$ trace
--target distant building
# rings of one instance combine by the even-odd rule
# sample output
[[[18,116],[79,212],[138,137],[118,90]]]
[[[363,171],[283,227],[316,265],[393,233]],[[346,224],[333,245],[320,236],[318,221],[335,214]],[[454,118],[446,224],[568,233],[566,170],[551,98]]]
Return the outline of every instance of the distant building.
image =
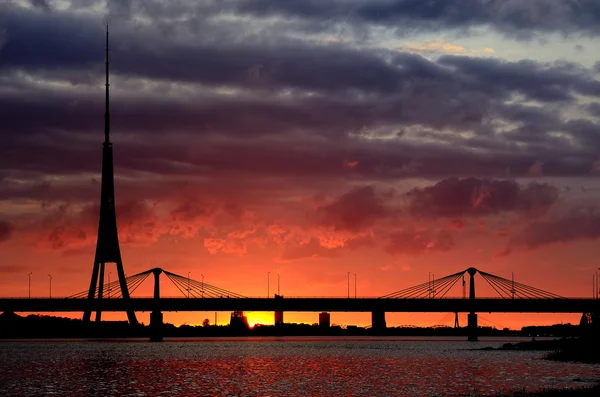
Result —
[[[248,330],[249,326],[247,318],[244,314],[243,311],[235,311],[231,313],[230,322],[229,326],[232,328],[240,330]]]
[[[329,328],[330,326],[330,313],[326,312],[323,312],[319,313],[319,327],[322,328]]]

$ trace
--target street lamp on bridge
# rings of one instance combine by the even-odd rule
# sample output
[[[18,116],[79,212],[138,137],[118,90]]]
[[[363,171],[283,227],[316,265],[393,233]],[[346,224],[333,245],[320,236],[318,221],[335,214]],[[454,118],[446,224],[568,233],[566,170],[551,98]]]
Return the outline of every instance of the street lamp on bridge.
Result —
[[[347,276],[348,292],[348,298],[350,298],[350,272],[347,272]]]
[[[277,295],[280,295],[280,275],[278,272],[277,277],[277,282],[278,280],[277,287]]]
[[[190,276],[191,272],[188,272],[187,289],[187,298],[191,297],[190,296]]]
[[[598,272],[596,272],[595,277],[595,283],[594,294],[594,298],[597,299],[600,297],[600,287],[599,282],[600,280]],[[597,269],[600,270],[600,268]]]
[[[205,275],[201,274],[202,280],[201,296],[203,299],[204,287],[204,276]]]
[[[268,272],[267,293],[267,298],[271,297],[270,296],[270,272]]]
[[[28,297],[30,300],[31,296],[31,277],[32,273],[31,271],[28,275]]]
[[[108,298],[112,297],[111,296],[111,289],[110,278],[111,272],[109,272],[108,275]]]
[[[355,300],[357,297],[357,276],[355,272],[354,276],[355,282]]]
[[[49,279],[49,298],[53,297],[52,296],[51,294],[52,290],[52,277],[49,273],[48,275]]]

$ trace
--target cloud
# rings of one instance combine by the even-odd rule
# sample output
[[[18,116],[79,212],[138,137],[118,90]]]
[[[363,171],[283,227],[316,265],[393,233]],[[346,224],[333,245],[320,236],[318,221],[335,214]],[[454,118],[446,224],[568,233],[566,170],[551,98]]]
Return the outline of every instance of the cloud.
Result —
[[[52,11],[51,7],[50,6],[46,0],[30,0],[32,6],[46,12]]]
[[[307,39],[269,41],[265,36],[237,37],[225,33],[233,28],[223,21],[214,25],[201,18],[198,25],[210,24],[202,34],[185,24],[169,36],[153,29],[119,25],[114,33],[112,117],[115,147],[128,155],[114,158],[124,172],[140,176],[206,175],[205,170],[226,185],[226,172],[248,180],[262,176],[365,179],[390,180],[406,176],[442,178],[451,175],[502,175],[508,167],[512,176],[525,176],[534,161],[544,162],[544,176],[586,175],[596,158],[600,142],[594,139],[594,123],[584,119],[566,121],[568,111],[580,107],[579,97],[600,96],[600,88],[592,70],[570,62],[549,63],[447,56],[431,61],[418,55],[349,46],[342,43],[319,44]],[[102,68],[103,27],[96,15],[71,10],[43,13],[9,6],[6,33],[12,39],[2,51],[0,86],[0,114],[5,132],[5,143],[0,150],[0,174],[28,183],[0,186],[0,196],[31,198],[40,195],[40,174],[97,173],[99,154],[92,141],[103,113]],[[187,9],[194,16],[199,11],[216,12],[212,6],[183,4],[167,9],[175,16]],[[131,11],[137,16],[160,14],[156,2]],[[54,181],[49,193],[67,197],[70,190],[79,196],[88,190],[59,189]],[[259,81],[247,77],[259,66]],[[240,2],[238,12],[250,12]],[[55,54],[49,57],[46,48],[52,48]],[[220,40],[210,39],[218,31]]]
[[[587,112],[592,116],[600,118],[600,103],[592,103],[586,106],[586,108]]]
[[[423,44],[417,43],[407,43],[403,46],[398,49],[406,52],[421,53],[466,53],[467,51],[466,47],[445,42],[428,42]]]
[[[385,251],[393,255],[404,254],[413,256],[422,254],[426,252],[446,252],[451,250],[454,246],[454,239],[449,231],[443,230],[436,231],[430,230],[417,231],[413,230],[402,230],[390,233],[387,237],[387,243],[385,246]]]
[[[6,221],[0,221],[0,244],[9,240],[14,232],[15,228],[12,223],[10,223]]]
[[[77,249],[93,245],[96,241],[99,212],[99,205],[95,203],[82,205],[65,203],[57,205],[52,205],[42,210],[43,216],[35,224],[28,226],[28,238],[37,248],[62,251]],[[121,245],[146,245],[157,241],[160,236],[167,233],[161,227],[154,209],[151,204],[143,200],[126,200],[121,203],[117,202],[116,209],[118,221],[119,238]]]
[[[469,49],[463,46],[443,41],[429,41],[431,42],[419,43],[407,43],[396,49],[405,52],[421,54],[429,54],[433,53],[438,54],[442,53],[468,55],[477,55],[483,53],[488,54],[495,53],[495,49],[487,47],[482,50],[474,49]]]
[[[322,223],[326,225],[331,225],[337,230],[344,230],[357,231],[363,228],[371,225],[377,220],[385,217],[391,214],[391,210],[387,208],[384,204],[383,198],[377,194],[373,186],[366,186],[361,188],[357,188],[342,195],[330,204],[319,207],[317,211],[322,215]]]
[[[492,58],[477,58],[447,55],[439,58],[439,63],[449,67],[456,68],[457,72],[471,77],[475,84],[482,83],[481,88],[486,90],[497,89],[513,91],[526,96],[533,100],[548,102],[573,100],[571,93],[560,88],[566,85],[579,94],[596,96],[600,96],[600,82],[595,80],[585,69],[574,63],[557,62],[553,63],[541,63],[529,60],[523,60],[515,62],[507,62]],[[490,85],[493,80],[494,86]]]
[[[446,217],[451,218],[467,216],[483,216],[497,214],[503,212],[515,212],[535,217],[544,214],[559,199],[559,190],[552,185],[533,182],[523,187],[513,180],[493,180],[472,178],[453,178],[445,179],[425,188],[416,188],[406,193],[405,197],[409,211],[413,216],[422,217]]]
[[[541,183],[526,185],[496,179],[508,173],[514,178],[542,174],[546,177],[589,176],[597,163],[600,147],[595,102],[600,93],[597,71],[572,62],[509,61],[495,58],[491,45],[475,54],[457,42],[430,41],[410,50],[428,52],[428,57],[378,46],[372,35],[380,28],[394,37],[406,30],[415,31],[401,40],[417,44],[416,32],[448,33],[486,26],[522,38],[545,32],[597,35],[596,25],[574,26],[581,17],[571,6],[537,0],[533,3],[468,1],[277,2],[265,0],[163,3],[151,1],[110,3],[106,16],[93,10],[97,2],[76,3],[47,12],[14,5],[4,7],[0,37],[6,38],[0,65],[0,118],[3,123],[3,143],[0,147],[0,202],[46,203],[41,215],[24,210],[22,216],[34,225],[27,231],[45,247],[62,251],[94,245],[102,138],[104,19],[121,21],[111,26],[111,109],[119,225],[123,244],[153,244],[161,239],[198,238],[210,254],[243,255],[255,247],[286,246],[282,258],[342,255],[344,249],[382,245],[395,254],[451,250],[454,239],[484,217],[510,213],[529,219],[546,215],[559,199],[557,187]],[[440,182],[406,193],[384,193],[403,185],[408,177]],[[343,25],[350,27],[340,40],[323,40]],[[400,219],[406,231],[393,232]],[[582,2],[583,9],[591,11],[594,3]]]
[[[329,248],[322,246],[319,238],[313,237],[307,242],[296,245],[287,245],[279,258],[280,261],[293,261],[312,258],[328,258],[335,257],[340,255],[340,248]]]
[[[596,210],[580,209],[576,209],[567,214],[550,219],[534,222],[526,226],[512,241],[508,249],[513,248],[525,247],[532,249],[554,244],[561,243],[565,244],[578,241],[590,241],[600,239],[600,215]]]
[[[294,1],[282,2],[274,0],[245,0],[234,3],[238,12],[250,13],[255,16],[274,15],[297,19],[326,21],[338,18],[360,23],[400,27],[399,31],[408,31],[417,29],[421,31],[437,31],[441,29],[452,29],[464,31],[469,28],[487,26],[509,36],[521,39],[530,39],[542,33],[580,34],[594,36],[600,33],[598,16],[600,8],[595,0],[560,1],[546,0],[533,0],[525,2],[512,0],[498,2],[482,0],[439,0],[424,2],[417,0],[401,0],[395,1],[375,0],[349,3],[345,2]]]
[[[531,166],[528,171],[528,174],[532,176],[541,176],[543,173],[543,162],[539,161],[535,161]]]

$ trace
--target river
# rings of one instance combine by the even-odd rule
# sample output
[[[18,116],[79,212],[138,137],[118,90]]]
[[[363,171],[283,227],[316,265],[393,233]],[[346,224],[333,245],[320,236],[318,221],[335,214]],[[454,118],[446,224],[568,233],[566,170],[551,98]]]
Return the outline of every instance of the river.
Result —
[[[555,362],[543,360],[544,352],[491,351],[472,350],[488,346],[498,347],[507,340],[484,340],[476,343],[440,338],[342,338],[285,337],[281,338],[211,338],[190,340],[172,339],[158,344],[140,340],[103,341],[93,340],[0,341],[0,396],[413,396],[492,395],[502,391],[582,387],[587,385],[574,379],[600,377],[600,365]]]

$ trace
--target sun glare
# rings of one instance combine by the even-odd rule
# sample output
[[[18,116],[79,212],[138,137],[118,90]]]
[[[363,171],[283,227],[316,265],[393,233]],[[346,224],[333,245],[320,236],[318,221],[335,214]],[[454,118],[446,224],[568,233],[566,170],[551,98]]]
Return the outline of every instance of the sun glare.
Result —
[[[249,326],[253,327],[258,324],[265,325],[274,325],[274,314],[266,312],[246,312],[244,313],[247,318]]]

